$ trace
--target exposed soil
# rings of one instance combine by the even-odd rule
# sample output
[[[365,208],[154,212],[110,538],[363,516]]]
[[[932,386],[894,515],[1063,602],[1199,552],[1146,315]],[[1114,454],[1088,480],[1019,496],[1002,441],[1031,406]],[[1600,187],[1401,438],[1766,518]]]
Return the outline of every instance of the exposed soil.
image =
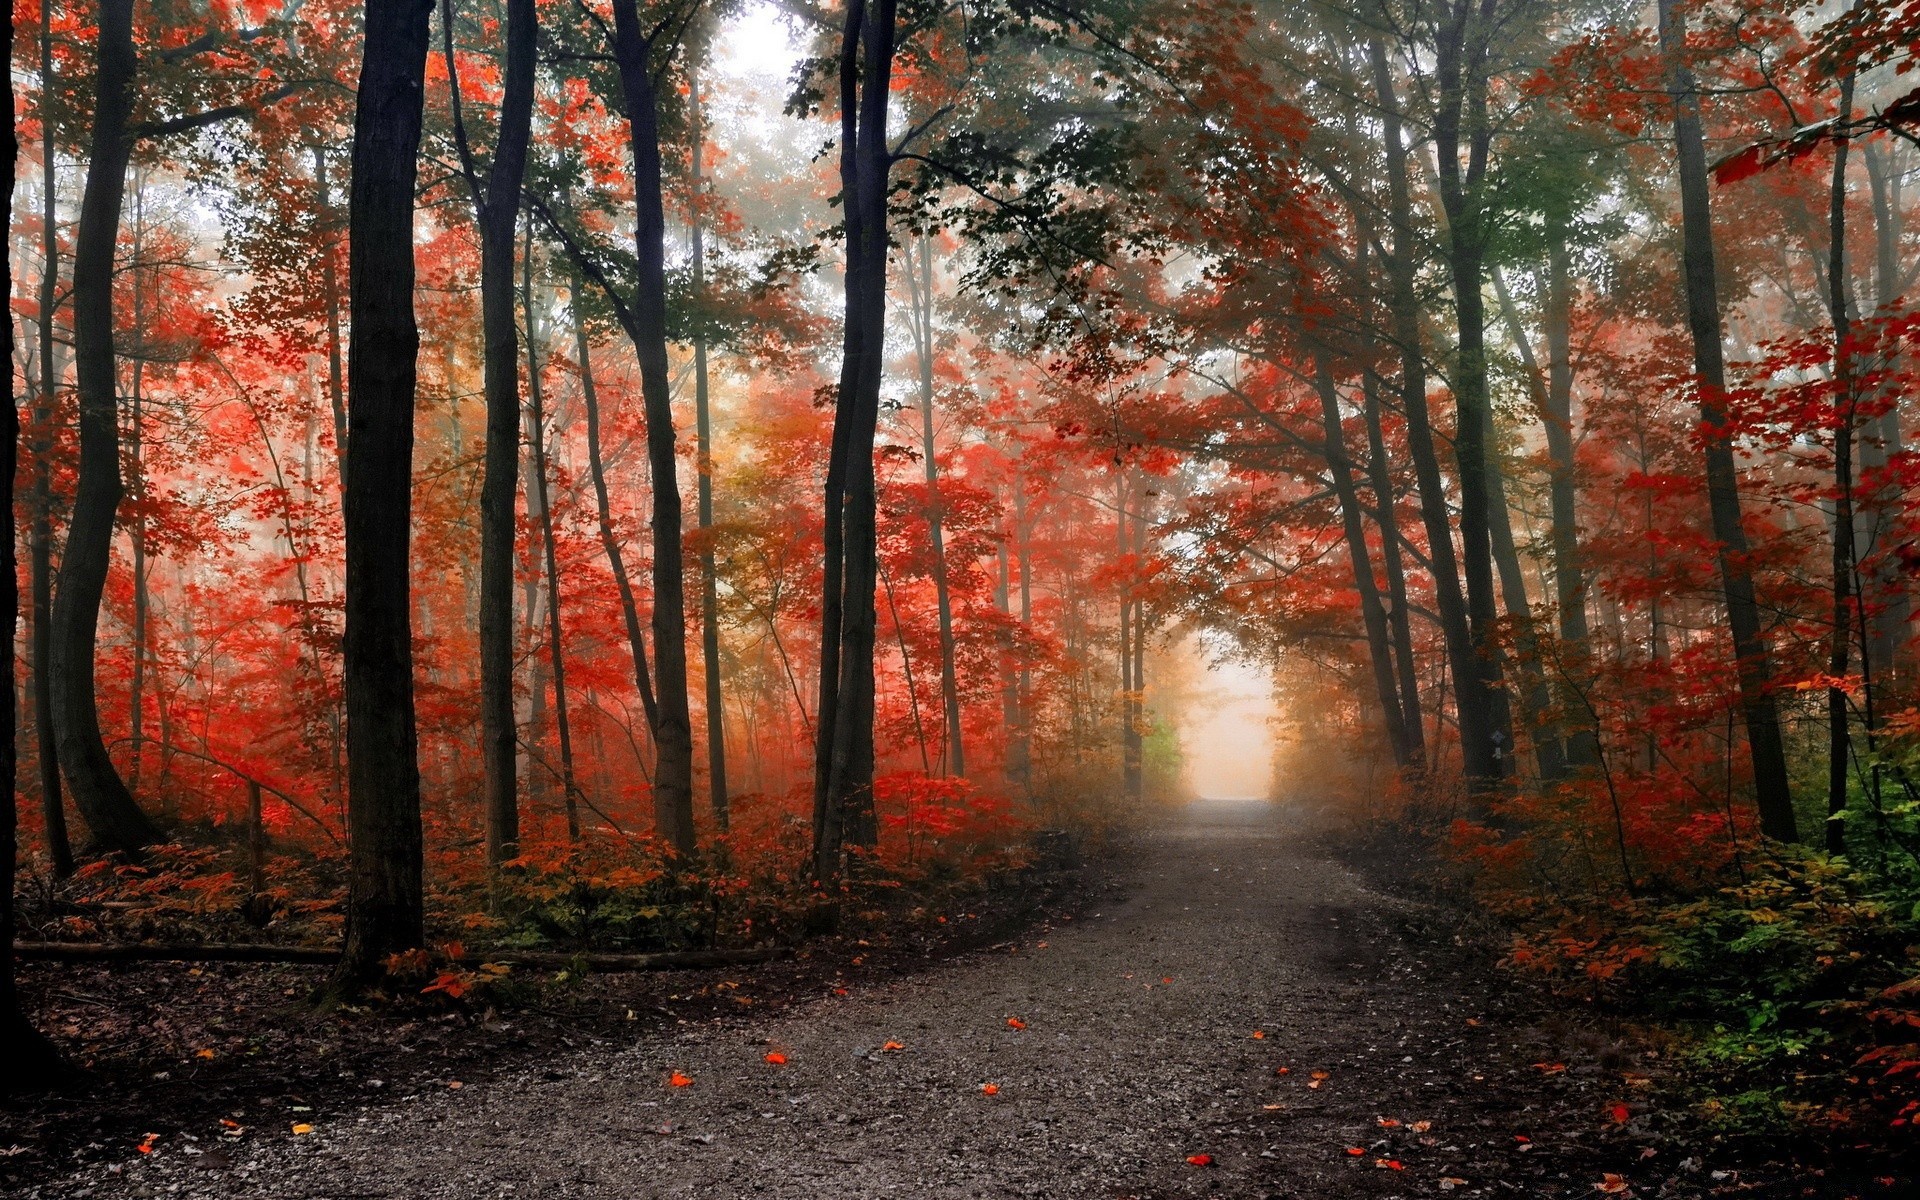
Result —
[[[106,1102],[80,1098],[10,1117],[15,1191],[31,1197],[769,1197],[1314,1197],[1857,1194],[1809,1175],[1750,1178],[1653,1108],[1662,1063],[1645,1045],[1616,1040],[1580,1012],[1555,1012],[1500,980],[1434,909],[1374,892],[1318,851],[1299,819],[1264,804],[1196,804],[1133,856],[1126,896],[1092,893],[1035,914],[1019,939],[930,963],[933,947],[820,946],[810,958],[738,972],[591,980],[577,1035],[566,1035],[567,1007],[413,1024],[287,1011],[278,1035],[195,1059],[192,1046],[220,1031],[169,1026],[158,1007],[136,1015],[173,1049],[169,1076]],[[265,979],[295,998],[312,976],[250,968],[202,969],[207,1009],[256,1007]],[[124,1021],[140,971],[61,974],[61,992],[89,994]],[[295,1063],[304,1077],[249,1092],[244,1080],[272,1063]],[[1860,1194],[1901,1195],[1890,1177]]]

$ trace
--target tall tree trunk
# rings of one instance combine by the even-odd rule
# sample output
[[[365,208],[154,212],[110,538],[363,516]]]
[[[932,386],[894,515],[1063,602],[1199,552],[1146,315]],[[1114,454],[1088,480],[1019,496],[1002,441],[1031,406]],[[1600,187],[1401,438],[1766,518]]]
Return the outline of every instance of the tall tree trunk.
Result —
[[[387,954],[419,946],[424,939],[420,786],[414,706],[410,594],[410,546],[413,423],[419,338],[414,309],[414,208],[425,68],[433,0],[369,0],[357,94],[349,208],[349,436],[354,465],[344,490],[345,572],[344,684],[348,722],[350,867],[345,947],[330,986],[335,993],[354,991],[377,978]]]
[[[136,803],[108,755],[100,730],[95,681],[95,652],[100,604],[109,569],[116,514],[123,492],[118,424],[113,289],[116,251],[133,138],[130,127],[136,68],[132,28],[132,0],[101,0],[96,53],[96,92],[87,178],[76,236],[73,275],[73,331],[79,400],[80,465],[76,493],[52,611],[51,686],[58,755],[76,804],[99,849],[134,852],[163,838],[160,830]]]
[[[1889,458],[1903,450],[1899,394],[1897,390],[1878,398],[1885,409],[1865,422],[1860,449],[1861,483],[1871,482],[1861,510],[1856,550],[1869,562],[1862,599],[1867,608],[1866,664],[1881,691],[1904,682],[1907,672],[1906,647],[1912,604],[1904,574],[1888,540],[1900,489],[1886,477]],[[1896,302],[1903,288],[1901,244],[1903,216],[1897,197],[1898,182],[1883,163],[1884,148],[1871,139],[1860,146],[1868,177],[1875,236],[1875,306],[1883,314]]]
[[[39,385],[32,414],[31,459],[30,585],[32,618],[31,677],[38,770],[46,840],[55,878],[71,875],[74,863],[66,817],[53,714],[52,679],[53,512],[52,461],[61,369],[53,327],[58,306],[59,258],[56,159],[52,120],[42,119],[43,263],[39,292]],[[51,6],[43,5],[40,33],[40,74],[43,93],[53,82]]]
[[[581,301],[584,283],[576,266],[570,283],[576,342],[576,356],[579,370],[586,429],[589,472],[595,495],[598,530],[620,602],[637,687],[650,733],[659,723],[658,707],[652,685],[644,639],[635,596],[619,542],[613,528],[610,500],[601,445],[597,389],[591,361],[589,336]]]
[[[520,418],[518,325],[515,310],[515,246],[521,193],[530,138],[537,28],[534,0],[508,0],[505,36],[506,58],[498,135],[491,164],[483,182],[476,171],[464,121],[456,56],[452,0],[440,0],[443,46],[450,86],[455,138],[474,207],[481,241],[481,289],[486,437],[480,501],[480,589],[479,593],[480,733],[488,865],[494,869],[517,853],[519,822],[517,787],[517,731],[514,715],[514,636],[513,589]]]
[[[1144,797],[1144,741],[1148,726],[1145,705],[1144,648],[1148,631],[1147,602],[1144,596],[1136,596],[1133,604],[1130,711],[1128,722],[1128,797],[1137,804]],[[1143,486],[1138,492],[1142,510],[1133,515],[1131,551],[1136,565],[1143,559],[1147,529],[1147,517],[1145,511],[1146,490]]]
[[[1326,459],[1340,513],[1342,527],[1362,614],[1376,695],[1379,701],[1389,745],[1397,766],[1410,769],[1416,761],[1406,724],[1406,712],[1395,677],[1387,618],[1380,599],[1353,474],[1353,465],[1347,454],[1337,387],[1329,364],[1323,353],[1314,354],[1315,386],[1320,398]]]
[[[883,366],[888,243],[887,197],[891,158],[885,136],[896,36],[896,0],[849,0],[842,37],[839,77],[842,128],[840,169],[846,236],[845,308],[842,361],[831,450],[823,500],[825,563],[822,603],[822,656],[815,753],[814,872],[822,880],[837,876],[845,846],[870,847],[877,838],[872,798],[876,557],[876,503],[873,452]]]
[[[1016,685],[1017,717],[1013,747],[1013,763],[1023,796],[1031,803],[1033,796],[1032,763],[1032,718],[1031,711],[1032,677],[1031,659],[1023,644],[1018,668]],[[1018,572],[1020,604],[1018,617],[1023,634],[1031,630],[1032,606],[1032,558],[1031,533],[1024,480],[1017,475],[1014,482],[1014,511],[1016,546],[1016,567]]]
[[[144,710],[149,644],[150,597],[148,592],[144,464],[144,384],[146,313],[143,263],[144,221],[144,171],[136,172],[134,204],[135,209],[130,271],[136,350],[131,366],[131,382],[126,436],[134,513],[130,535],[133,583],[132,662],[129,704],[129,733],[128,788],[139,793],[144,745]]]
[[[1422,769],[1426,762],[1424,722],[1419,690],[1418,669],[1413,649],[1409,606],[1392,475],[1385,445],[1377,378],[1369,371],[1362,382],[1363,409],[1368,439],[1368,481],[1376,501],[1375,520],[1381,534],[1383,563],[1388,587],[1386,615],[1393,648],[1398,693],[1402,708],[1401,719],[1407,742],[1410,767]]]
[[[945,773],[958,777],[966,777],[963,746],[962,715],[957,680],[955,635],[944,538],[935,437],[933,294],[931,239],[923,235],[918,240],[917,274],[909,258],[913,327],[921,397],[921,426],[924,475],[928,490],[928,518],[941,654],[941,688],[946,735]]]
[[[730,826],[724,707],[721,672],[716,557],[714,542],[713,466],[706,331],[703,326],[694,337],[694,359],[698,487],[697,510],[700,545],[702,645],[710,802],[717,827],[724,832]],[[690,79],[690,103],[692,119],[691,171],[694,194],[692,245],[692,270],[695,294],[704,300],[705,276],[705,214],[701,207],[703,192],[704,129],[698,79]]]
[[[1772,677],[1770,653],[1764,634],[1748,557],[1749,547],[1742,521],[1736,465],[1721,399],[1725,374],[1706,161],[1698,95],[1691,72],[1682,57],[1686,30],[1672,0],[1659,0],[1660,42],[1670,61],[1669,80],[1682,209],[1684,283],[1705,443],[1705,469],[1713,531],[1737,664],[1740,694],[1754,779],[1755,798],[1764,835],[1783,841],[1799,840]]]
[[[63,1064],[52,1046],[29,1021],[21,1008],[16,979],[13,946],[15,927],[15,888],[18,808],[12,786],[16,765],[17,699],[13,684],[19,603],[16,532],[12,506],[19,454],[20,428],[11,384],[4,414],[0,414],[0,479],[7,481],[9,519],[0,541],[0,603],[4,603],[6,634],[0,646],[0,673],[7,682],[0,704],[0,777],[9,784],[5,805],[0,805],[0,939],[4,939],[4,953],[0,955],[0,1065],[0,1093],[12,1093],[45,1086],[64,1073]],[[6,198],[6,227],[10,229],[18,150],[11,74],[0,85],[7,115],[6,129],[0,140],[0,184]],[[0,280],[7,295],[12,295],[11,239],[0,245]],[[12,63],[14,3],[8,0],[3,46],[7,62]],[[6,336],[7,359],[11,361],[14,348],[13,326],[8,321]]]
[[[1368,47],[1381,114],[1392,231],[1389,305],[1401,362],[1401,398],[1427,542],[1436,605],[1455,687],[1455,706],[1462,748],[1463,770],[1471,788],[1482,792],[1499,781],[1503,770],[1496,734],[1504,724],[1496,711],[1497,690],[1484,686],[1457,566],[1447,499],[1427,407],[1425,366],[1417,289],[1417,239],[1413,224],[1406,149],[1385,45],[1376,39]]]
[[[532,477],[541,533],[547,591],[548,640],[555,720],[559,751],[561,783],[569,840],[577,842],[580,837],[579,796],[566,691],[562,609],[555,529],[549,494],[544,395],[540,374],[539,339],[532,275],[533,246],[530,229],[522,265],[522,293],[527,322],[526,339]]]
[[[1497,623],[1493,546],[1496,495],[1489,477],[1487,366],[1484,339],[1485,314],[1482,293],[1486,234],[1483,191],[1491,134],[1486,112],[1485,23],[1476,19],[1477,7],[1492,0],[1449,0],[1435,29],[1435,68],[1438,90],[1433,129],[1441,199],[1447,217],[1446,256],[1456,313],[1457,347],[1453,383],[1456,419],[1454,437],[1467,613],[1473,653],[1469,674],[1461,676],[1460,694],[1476,689],[1488,695],[1493,724],[1495,779],[1504,774],[1513,748]]]
[[[663,182],[652,44],[642,32],[636,0],[614,0],[614,51],[628,123],[635,172],[637,287],[633,314],[646,420],[648,457],[651,469],[654,600],[652,616],[657,712],[654,730],[658,761],[653,791],[656,833],[683,855],[696,848],[692,801],[692,742],[687,680],[682,520],[667,352]]]
[[[333,424],[338,475],[343,489],[346,481],[348,452],[343,353],[343,326],[335,247],[330,241],[321,247],[321,281],[327,342],[327,389]],[[323,221],[327,221],[334,210],[325,148],[316,144],[312,148],[314,158],[316,207]]]
[[[1833,330],[1834,436],[1834,502],[1832,550],[1832,627],[1830,631],[1828,673],[1832,681],[1828,689],[1829,776],[1825,843],[1830,854],[1846,853],[1845,815],[1848,804],[1851,749],[1849,699],[1846,688],[1839,683],[1849,671],[1855,596],[1853,587],[1857,564],[1853,461],[1857,400],[1849,339],[1851,335],[1848,296],[1848,267],[1845,249],[1849,140],[1836,140],[1830,188],[1829,212],[1828,307]],[[1851,119],[1856,78],[1850,71],[1840,83],[1839,115],[1843,121]]]

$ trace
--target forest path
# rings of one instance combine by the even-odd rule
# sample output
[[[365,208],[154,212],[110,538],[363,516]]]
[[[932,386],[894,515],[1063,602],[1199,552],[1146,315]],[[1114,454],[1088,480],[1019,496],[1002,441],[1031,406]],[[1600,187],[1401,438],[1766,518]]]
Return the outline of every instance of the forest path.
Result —
[[[1567,1071],[1537,1069],[1543,1055],[1568,1058],[1567,1032],[1538,1029],[1522,1008],[1507,1016],[1494,982],[1443,934],[1427,947],[1419,908],[1368,891],[1352,873],[1323,857],[1287,810],[1260,803],[1200,802],[1145,843],[1130,897],[1023,940],[766,1019],[645,1036],[629,1048],[583,1052],[456,1090],[439,1089],[317,1119],[313,1133],[252,1141],[211,1172],[182,1154],[95,1168],[47,1189],[46,1195],[293,1197],[701,1197],[705,1198],[1238,1197],[1593,1195],[1601,1166],[1639,1151],[1604,1115],[1621,1073],[1576,1061]]]

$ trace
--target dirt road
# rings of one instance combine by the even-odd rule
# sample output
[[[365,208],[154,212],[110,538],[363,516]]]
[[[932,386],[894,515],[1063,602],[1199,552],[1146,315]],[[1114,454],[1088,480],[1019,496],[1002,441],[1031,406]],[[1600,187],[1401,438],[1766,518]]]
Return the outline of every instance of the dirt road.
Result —
[[[1002,947],[769,1018],[660,1034],[455,1088],[442,1084],[343,1113],[319,1114],[223,1139],[221,1128],[39,1188],[37,1196],[401,1197],[814,1198],[1111,1197],[1592,1196],[1611,1170],[1643,1194],[1689,1195],[1704,1169],[1642,1146],[1635,1096],[1616,1048],[1580,1043],[1580,1028],[1507,1013],[1496,981],[1409,905],[1374,893],[1316,851],[1285,812],[1264,804],[1201,803],[1145,844],[1129,898]]]

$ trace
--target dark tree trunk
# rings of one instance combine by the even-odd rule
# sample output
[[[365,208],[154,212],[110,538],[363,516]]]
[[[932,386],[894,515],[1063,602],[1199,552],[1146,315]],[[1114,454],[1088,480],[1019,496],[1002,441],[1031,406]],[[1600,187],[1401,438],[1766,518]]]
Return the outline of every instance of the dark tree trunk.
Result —
[[[539,359],[539,334],[535,313],[533,285],[533,247],[530,232],[522,264],[522,293],[527,322],[526,341],[529,407],[529,439],[532,456],[533,505],[537,507],[547,589],[548,644],[556,729],[560,759],[560,780],[570,842],[580,839],[579,796],[566,689],[562,610],[556,536],[548,483],[549,466],[546,445],[546,417]]]
[[[935,436],[934,387],[933,277],[930,238],[920,237],[917,270],[909,258],[908,278],[912,284],[913,325],[921,396],[921,423],[924,475],[928,490],[928,518],[941,654],[941,689],[945,728],[946,753],[944,759],[947,774],[961,778],[966,775],[956,663],[956,646],[944,537]]]
[[[1849,140],[1836,140],[1830,188],[1829,220],[1828,305],[1833,331],[1833,379],[1835,391],[1834,469],[1835,497],[1832,546],[1832,627],[1830,632],[1828,674],[1836,682],[1848,674],[1856,601],[1853,586],[1857,564],[1853,461],[1857,400],[1849,340],[1848,268],[1845,250]],[[1851,761],[1849,695],[1837,682],[1828,687],[1829,776],[1825,845],[1831,854],[1846,853],[1845,814],[1847,810]],[[1851,119],[1856,78],[1850,72],[1841,80],[1839,110],[1842,121]]]
[[[419,338],[414,309],[414,204],[432,0],[369,0],[355,120],[349,211],[349,436],[354,466],[344,490],[345,566],[344,682],[348,723],[350,868],[345,948],[330,985],[335,993],[356,991],[379,976],[385,956],[423,943],[422,841],[412,662],[409,547],[414,406]]]
[[[96,93],[87,178],[76,236],[73,274],[74,338],[79,401],[80,463],[76,494],[51,615],[50,675],[57,753],[76,805],[100,849],[134,853],[164,836],[137,804],[108,756],[99,725],[94,661],[100,603],[109,570],[116,513],[123,494],[118,424],[113,289],[116,251],[133,138],[130,126],[136,68],[132,28],[132,0],[101,0],[96,57]]]
[[[1869,500],[1864,504],[1855,548],[1869,561],[1863,599],[1868,611],[1865,659],[1880,692],[1904,682],[1908,669],[1907,645],[1912,605],[1903,570],[1888,541],[1899,496],[1899,487],[1885,476],[1889,459],[1903,449],[1899,396],[1881,398],[1887,410],[1867,420],[1861,441],[1860,462],[1863,483],[1871,480]],[[1889,309],[1901,295],[1905,278],[1900,247],[1903,219],[1898,197],[1899,179],[1891,179],[1882,157],[1884,149],[1870,139],[1860,147],[1867,171],[1875,232],[1875,305],[1881,313]]]
[[[1440,192],[1447,219],[1446,256],[1456,313],[1457,349],[1452,385],[1455,401],[1454,447],[1460,500],[1460,526],[1467,612],[1473,651],[1471,674],[1460,677],[1462,696],[1472,688],[1488,695],[1493,724],[1495,778],[1505,774],[1513,747],[1499,638],[1493,555],[1494,507],[1498,499],[1490,480],[1488,452],[1488,386],[1484,336],[1485,316],[1482,292],[1486,235],[1483,188],[1490,142],[1483,71],[1487,31],[1475,8],[1492,0],[1453,0],[1441,10],[1435,41],[1438,92],[1433,128]],[[1467,161],[1462,164],[1463,137]]]
[[[1315,383],[1321,406],[1326,461],[1340,511],[1342,526],[1362,614],[1376,695],[1380,705],[1388,741],[1397,765],[1403,769],[1414,767],[1416,759],[1407,729],[1406,713],[1396,681],[1386,612],[1382,605],[1353,476],[1353,465],[1347,454],[1337,389],[1329,364],[1323,356],[1315,354]]]
[[[1375,40],[1369,48],[1381,113],[1392,232],[1389,303],[1402,366],[1401,390],[1409,453],[1414,466],[1438,614],[1455,688],[1455,704],[1462,747],[1463,769],[1471,787],[1483,791],[1501,779],[1503,767],[1495,734],[1505,724],[1496,713],[1496,698],[1505,694],[1484,686],[1457,566],[1445,491],[1427,408],[1425,368],[1416,285],[1417,267],[1406,149],[1385,45]]]
[[[330,240],[322,245],[321,280],[327,341],[327,386],[333,424],[338,475],[343,489],[346,481],[348,450],[343,351],[343,326],[335,247]],[[314,150],[316,204],[322,219],[330,222],[333,206],[326,150],[316,144]]]
[[[1424,768],[1426,760],[1424,721],[1420,697],[1417,665],[1413,648],[1407,590],[1391,469],[1386,451],[1376,376],[1369,371],[1362,384],[1363,406],[1368,438],[1368,480],[1376,499],[1375,521],[1381,533],[1383,562],[1388,586],[1387,615],[1402,713],[1401,717],[1412,769]]]
[[[815,758],[814,869],[817,879],[836,877],[845,846],[870,847],[877,837],[872,798],[876,557],[876,505],[873,452],[883,365],[888,242],[887,185],[891,164],[885,129],[896,36],[896,0],[849,0],[843,31],[839,72],[841,113],[840,168],[846,236],[845,309],[842,361],[831,450],[823,500],[825,563],[822,603],[822,655]]]
[[[580,302],[584,286],[577,267],[571,281],[578,363],[586,428],[589,473],[595,494],[598,529],[620,602],[624,625],[627,634],[636,684],[650,731],[657,726],[659,718],[635,596],[619,542],[613,528],[609,493],[601,447],[597,390],[591,362],[589,336]]]
[[[1691,72],[1679,55],[1686,32],[1671,0],[1659,0],[1660,38],[1671,61],[1669,80],[1682,207],[1684,284],[1705,442],[1705,469],[1712,525],[1737,664],[1741,705],[1746,725],[1756,802],[1764,835],[1783,841],[1799,840],[1772,677],[1770,653],[1764,634],[1748,557],[1749,547],[1742,521],[1737,469],[1720,396],[1726,385],[1706,161],[1698,96]]]
[[[32,413],[31,460],[30,584],[32,617],[31,680],[41,800],[49,854],[56,879],[72,874],[74,863],[67,824],[54,724],[51,678],[53,567],[53,515],[52,458],[61,368],[54,333],[54,317],[58,306],[59,256],[56,192],[56,150],[53,140],[53,121],[45,120],[42,129],[43,268],[40,281],[39,384]],[[43,6],[40,34],[40,72],[42,89],[51,86],[53,78],[51,7]]]
[[[656,833],[683,855],[695,849],[692,797],[692,741],[687,679],[682,520],[667,352],[663,183],[652,45],[643,33],[635,0],[614,0],[614,50],[628,122],[635,174],[637,286],[633,311],[635,349],[639,359],[651,471],[654,596],[652,619],[657,710],[654,733],[659,758],[653,788]]]
[[[22,1010],[16,984],[14,946],[18,808],[13,786],[16,766],[17,694],[13,686],[19,603],[15,522],[12,518],[12,498],[18,463],[20,435],[18,413],[9,384],[8,401],[0,418],[0,478],[7,481],[9,519],[0,541],[0,599],[6,615],[6,635],[0,646],[0,676],[8,682],[0,702],[0,778],[8,783],[6,802],[0,806],[0,938],[4,938],[4,954],[0,954],[0,1093],[11,1094],[55,1083],[66,1070],[52,1045],[33,1027]],[[18,149],[11,75],[0,86],[8,116],[4,135],[0,135],[0,184],[6,198],[6,226],[10,228]],[[0,284],[11,295],[11,240],[0,245]],[[7,63],[12,61],[14,4],[8,0],[4,42]],[[9,362],[13,352],[13,329],[10,321],[5,332]]]
[[[713,540],[714,508],[707,337],[704,328],[695,334],[694,351],[698,527],[702,534],[700,546],[702,644],[710,803],[717,827],[723,832],[729,827],[729,796],[726,753],[725,716],[721,671],[716,556]],[[692,268],[695,292],[704,299],[705,269],[705,219],[700,204],[703,199],[704,131],[698,80],[689,81],[692,122],[691,171],[695,197],[692,237]]]
[[[520,416],[518,324],[515,309],[515,246],[521,194],[530,138],[538,19],[533,0],[508,0],[505,34],[505,65],[498,134],[484,183],[474,166],[460,99],[451,0],[441,0],[442,35],[453,107],[455,137],[475,209],[481,245],[481,289],[486,437],[480,504],[480,586],[479,590],[480,730],[487,862],[494,869],[517,853],[519,818],[517,787],[517,730],[514,711],[514,629],[513,596]]]

